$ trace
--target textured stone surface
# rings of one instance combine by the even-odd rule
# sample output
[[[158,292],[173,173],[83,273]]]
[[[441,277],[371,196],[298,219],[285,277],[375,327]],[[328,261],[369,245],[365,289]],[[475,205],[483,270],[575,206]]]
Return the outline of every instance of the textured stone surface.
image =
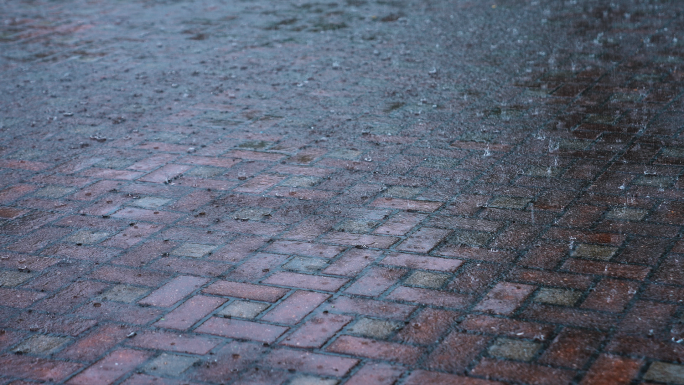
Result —
[[[684,6],[681,1],[630,0],[528,1],[408,0],[160,1],[15,0],[0,4],[0,383],[135,384],[537,384],[682,383],[684,279]]]

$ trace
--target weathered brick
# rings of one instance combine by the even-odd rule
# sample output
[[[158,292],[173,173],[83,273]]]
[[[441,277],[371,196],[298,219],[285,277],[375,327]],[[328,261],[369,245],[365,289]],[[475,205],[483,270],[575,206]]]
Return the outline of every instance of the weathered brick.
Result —
[[[123,340],[134,330],[131,327],[122,325],[102,325],[85,337],[79,340],[60,353],[58,357],[81,361],[92,361],[103,354]]]
[[[111,383],[137,367],[150,358],[151,353],[137,350],[121,348],[112,352],[105,357],[71,379],[66,383],[75,385],[80,384],[88,385],[98,383],[106,384]]]
[[[335,292],[349,280],[346,279],[322,276],[318,276],[287,272],[277,272],[263,281],[264,283],[306,289],[328,291]]]
[[[207,279],[188,276],[178,276],[160,288],[152,292],[150,295],[139,301],[139,304],[160,307],[168,307],[176,303],[208,282]]]
[[[319,348],[338,332],[346,325],[353,320],[353,317],[337,314],[332,314],[325,312],[315,316],[302,325],[293,333],[286,337],[282,343],[284,345],[303,348]]]
[[[403,373],[405,369],[399,366],[377,363],[373,364],[369,363],[355,373],[346,383],[348,385],[363,385],[367,384],[390,385],[396,383]]]
[[[629,384],[638,374],[640,368],[643,364],[643,361],[634,359],[602,354],[593,364],[581,382],[582,385],[597,384]],[[647,373],[646,378],[650,378]]]
[[[517,284],[506,282],[502,282],[493,287],[486,296],[474,309],[480,311],[507,315],[513,313],[535,288],[529,285]]]
[[[539,363],[548,364],[578,369],[582,368],[602,342],[605,336],[602,332],[588,331],[568,327],[564,327],[548,348],[540,358]]]
[[[406,287],[398,287],[387,296],[388,299],[426,304],[443,307],[456,308],[464,308],[471,303],[472,299],[470,296],[462,294],[444,291]]]
[[[162,319],[153,325],[164,328],[183,330],[187,329],[223,304],[226,300],[219,298],[198,295],[191,298],[169,313],[165,315]]]
[[[427,253],[444,239],[452,231],[441,229],[424,227],[410,235],[407,239],[397,246],[397,250],[413,252]]]
[[[214,338],[202,336],[186,335],[182,335],[177,332],[158,332],[148,331],[132,337],[127,344],[128,345],[142,348],[203,355],[207,353],[219,344],[221,340]]]
[[[41,381],[61,381],[81,368],[81,364],[46,359],[34,357],[9,354],[4,354],[0,356],[0,374],[10,377],[18,377]]]
[[[395,284],[405,273],[405,271],[400,269],[392,269],[375,267],[372,268],[365,274],[359,278],[345,290],[345,293],[350,294],[369,296],[377,296]]]
[[[446,371],[463,373],[470,364],[486,347],[490,339],[489,337],[456,332],[451,332],[445,339],[436,350],[431,353],[427,361],[428,368]]]
[[[301,321],[307,315],[331,296],[315,292],[303,291],[296,291],[280,303],[273,309],[263,316],[261,319],[265,321],[294,325]]]
[[[341,336],[332,343],[327,349],[329,351],[344,354],[352,355],[401,363],[408,365],[415,364],[423,352],[423,349],[407,345],[379,341],[371,339],[349,336]]]
[[[380,254],[380,251],[352,249],[345,253],[321,272],[327,274],[349,276],[354,276],[360,272],[377,259]]]
[[[273,342],[281,335],[288,330],[288,328],[279,326],[241,320],[220,318],[212,317],[194,330],[199,333],[206,333],[231,338],[252,340],[269,343]]]
[[[260,301],[275,302],[285,295],[289,291],[286,289],[252,284],[227,281],[219,281],[210,285],[202,291],[205,293],[240,298],[256,300]]]
[[[348,358],[324,354],[314,353],[286,348],[274,349],[263,361],[263,366],[290,370],[293,369],[300,372],[306,372],[326,376],[342,377],[360,361],[358,359]]]
[[[456,384],[469,385],[498,385],[503,384],[500,382],[468,377],[438,372],[433,372],[421,370],[417,370],[412,372],[406,380],[405,385],[419,385],[423,384],[444,385]]]
[[[570,383],[575,374],[573,371],[553,368],[532,364],[483,358],[479,364],[472,370],[472,374],[480,376],[487,376],[488,378],[499,379],[506,381],[514,381],[532,384],[545,385],[566,384]]]

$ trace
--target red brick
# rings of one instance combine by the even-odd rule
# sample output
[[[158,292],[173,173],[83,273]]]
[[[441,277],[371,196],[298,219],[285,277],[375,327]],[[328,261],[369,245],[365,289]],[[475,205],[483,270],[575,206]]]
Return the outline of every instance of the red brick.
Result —
[[[9,250],[26,253],[34,253],[72,232],[72,229],[61,228],[57,227],[43,227],[25,236],[18,241],[6,247]]]
[[[188,274],[190,275],[216,277],[222,275],[223,272],[231,266],[220,262],[212,262],[201,260],[197,260],[193,258],[186,258],[166,257],[158,259],[147,266],[148,268],[176,273]]]
[[[349,336],[341,336],[332,343],[326,350],[338,353],[396,362],[408,365],[412,365],[416,363],[419,358],[424,352],[422,348],[394,343],[379,341],[371,339]]]
[[[79,385],[106,384],[111,384],[124,375],[133,370],[153,355],[149,352],[122,348],[111,353],[82,372],[67,382],[68,384]]]
[[[641,296],[641,299],[646,300],[658,301],[665,302],[679,302],[683,301],[684,297],[684,288],[654,284],[651,284],[646,287]]]
[[[550,271],[543,271],[518,268],[511,271],[507,277],[508,280],[526,282],[542,286],[551,286],[564,287],[581,290],[588,289],[592,283],[592,277],[583,275],[564,273],[558,273]]]
[[[503,383],[496,381],[485,380],[476,378],[466,377],[450,374],[437,372],[433,372],[421,370],[411,371],[411,375],[406,380],[404,384],[407,385],[422,385],[426,384],[435,385],[503,385]]]
[[[202,336],[186,335],[179,335],[178,332],[145,332],[130,339],[127,345],[143,348],[203,355],[207,353],[219,344],[221,340],[214,338]]]
[[[501,335],[518,338],[523,338],[545,340],[554,332],[555,327],[550,325],[502,318],[496,318],[491,316],[481,315],[469,315],[465,320],[461,322],[459,326],[466,330],[478,332],[486,334]]]
[[[160,377],[156,377],[145,374],[134,374],[123,382],[122,381],[121,385],[147,385],[151,384],[156,385],[191,385],[186,381],[176,379],[164,378]]]
[[[347,282],[347,279],[338,278],[303,274],[287,272],[278,272],[263,281],[264,283],[278,285],[314,290],[318,290],[335,292]]]
[[[345,291],[346,294],[352,294],[368,296],[377,296],[395,284],[406,272],[405,270],[397,269],[392,269],[377,267],[372,268],[365,274],[359,278],[350,286]]]
[[[684,285],[684,258],[680,256],[667,256],[656,272],[653,280],[657,282],[676,285]]]
[[[396,383],[402,375],[405,370],[403,367],[380,363],[367,363],[350,378],[344,385],[366,385],[370,384],[381,385],[392,385]]]
[[[162,273],[119,267],[109,266],[105,266],[93,272],[90,276],[90,278],[112,282],[155,287],[160,285],[171,277],[169,273]]]
[[[251,179],[244,183],[240,186],[234,189],[234,191],[246,193],[250,193],[254,194],[261,193],[267,190],[283,180],[286,179],[285,177],[276,175],[268,174],[262,174]]]
[[[456,320],[462,313],[452,311],[438,310],[430,308],[424,308],[418,316],[412,319],[395,337],[396,340],[407,343],[423,345],[430,345],[434,343],[454,324]]]
[[[207,361],[202,365],[192,367],[188,369],[186,377],[208,382],[217,383],[225,383],[236,379],[240,376],[239,372],[251,366],[259,358],[265,353],[266,349],[261,343],[257,344],[253,343],[235,341],[231,341],[213,354],[212,359]]]
[[[168,307],[176,303],[208,282],[208,279],[189,276],[178,276],[160,288],[152,292],[151,294],[139,301],[140,304],[159,307]]]
[[[344,254],[325,269],[324,268],[323,273],[327,274],[347,276],[353,277],[375,261],[381,254],[381,252],[372,250],[351,249]]]
[[[508,263],[512,262],[514,258],[514,254],[508,251],[485,248],[470,247],[455,245],[446,245],[440,248],[436,253],[443,256],[461,259],[468,259],[480,261],[499,263]]]
[[[605,330],[613,326],[617,321],[617,317],[612,314],[608,314],[571,308],[558,307],[540,304],[532,304],[522,312],[521,317],[539,321],[588,328],[595,328],[599,330]]]
[[[387,235],[401,236],[409,232],[413,227],[417,225],[428,216],[424,214],[417,214],[404,212],[400,212],[393,216],[381,226],[377,228],[374,232],[378,234]]]
[[[65,317],[66,316],[56,317],[52,314],[25,311],[12,318],[8,317],[4,317],[0,318],[0,323],[4,327],[10,327],[14,329],[29,331],[39,331],[42,333],[49,333],[64,334],[73,336],[77,336],[98,323],[94,320],[87,320],[79,318]]]
[[[262,320],[277,323],[294,325],[301,321],[307,315],[331,296],[315,292],[303,291],[296,291],[261,318]]]
[[[42,301],[39,306],[41,310],[61,314],[68,312],[75,306],[87,301],[90,297],[100,293],[110,285],[104,284],[104,283],[89,281],[79,281],[70,285],[54,295]]]
[[[22,184],[17,184],[0,191],[0,203],[5,204],[9,203],[37,189],[38,187],[34,185]]]
[[[470,296],[462,294],[444,291],[406,287],[398,287],[387,296],[387,299],[421,303],[436,306],[454,308],[464,308],[470,304],[472,300]]]
[[[596,286],[582,304],[581,308],[615,312],[622,312],[639,288],[639,284],[633,282],[617,280],[608,278],[603,278]]]
[[[149,236],[161,229],[160,225],[141,223],[126,228],[121,232],[113,237],[102,243],[103,246],[122,248],[128,248],[142,241]]]
[[[570,207],[565,213],[562,218],[555,222],[557,225],[565,227],[582,227],[584,228],[589,227],[599,219],[605,210],[601,207],[580,204]]]
[[[331,301],[329,307],[326,307],[327,310],[337,312],[358,314],[367,316],[403,320],[407,319],[416,307],[414,306],[400,304],[369,299],[355,298],[340,296]]]
[[[151,171],[167,164],[179,157],[177,155],[165,154],[156,154],[133,164],[127,168],[131,170],[140,171]]]
[[[370,204],[370,206],[404,210],[414,210],[424,212],[434,212],[444,204],[440,202],[420,201],[385,197],[383,198],[378,198]]]
[[[158,318],[163,312],[159,309],[145,307],[129,304],[113,302],[92,302],[82,306],[74,313],[80,317],[99,320],[103,321],[107,320],[111,320],[119,322],[143,325],[151,322]]]
[[[628,355],[636,357],[641,357],[653,359],[661,361],[678,362],[684,355],[684,346],[673,342],[659,340],[652,338],[647,338],[638,336],[620,335],[612,339],[605,349],[606,351],[624,355]]]
[[[282,174],[288,174],[306,176],[312,176],[323,177],[329,175],[332,171],[332,170],[324,168],[304,166],[282,165],[283,164],[271,168],[271,171]]]
[[[486,297],[473,309],[475,310],[497,314],[508,315],[512,314],[529,295],[534,291],[535,287],[528,285],[505,282],[500,282],[490,290]]]
[[[410,254],[396,253],[390,254],[381,261],[382,264],[398,266],[414,269],[421,269],[442,271],[449,272],[455,272],[460,267],[463,262],[457,259],[443,258],[438,257],[422,256]]]
[[[469,365],[480,353],[487,345],[491,337],[468,334],[457,332],[451,332],[430,355],[426,363],[427,367],[444,371],[455,372],[464,372]]]
[[[642,280],[647,276],[651,269],[645,266],[620,264],[616,263],[592,261],[570,258],[563,265],[561,269],[572,272],[582,274],[591,274],[604,275],[612,277],[631,279]]]
[[[22,169],[26,170],[35,171],[42,171],[47,169],[53,166],[53,164],[41,162],[24,160],[0,159],[0,168]]]
[[[622,334],[643,335],[641,336],[653,335],[662,336],[666,331],[667,326],[677,310],[675,305],[644,301],[637,301],[622,320],[619,327],[618,332]]]
[[[263,361],[263,365],[267,367],[285,369],[294,369],[299,372],[311,373],[324,376],[344,377],[360,360],[324,354],[313,353],[286,348],[280,348],[272,351]]]
[[[447,288],[451,290],[456,290],[465,293],[482,293],[504,270],[503,266],[496,264],[485,264],[470,262],[460,269],[459,274],[448,284]]]
[[[90,201],[95,199],[108,192],[121,186],[122,182],[102,180],[80,190],[76,193],[70,196],[71,199],[86,201]]]
[[[83,175],[88,176],[93,178],[104,179],[127,180],[134,180],[140,177],[144,173],[140,172],[123,170],[106,169],[96,168],[90,168],[81,173]]]
[[[160,257],[163,253],[167,253],[179,245],[174,242],[166,242],[159,240],[152,240],[149,240],[132,250],[127,252],[120,256],[113,259],[111,262],[116,264],[125,265],[136,267],[147,264],[151,261]]]
[[[252,284],[227,281],[220,281],[212,284],[202,291],[205,293],[260,301],[273,302],[277,301],[289,291],[286,289]]]
[[[145,182],[160,183],[166,183],[170,181],[192,168],[191,166],[171,164],[167,164],[162,167],[150,173],[139,179],[139,181]]]
[[[16,344],[25,338],[26,333],[19,331],[6,330],[2,330],[0,333],[0,351],[4,350]]]
[[[308,321],[301,326],[293,333],[286,338],[281,344],[294,347],[303,348],[319,348],[338,332],[345,326],[355,318],[339,314],[321,313]]]
[[[191,298],[169,313],[162,318],[163,319],[153,324],[158,327],[182,330],[187,329],[213,311],[221,305],[227,300],[219,298],[199,295]]]
[[[243,150],[232,150],[222,156],[244,159],[255,160],[273,161],[277,161],[285,157],[284,155],[276,153],[263,152]]]
[[[412,234],[397,247],[398,250],[414,252],[427,253],[444,239],[452,231],[441,229],[424,227]]]
[[[583,385],[607,385],[630,384],[637,377],[640,368],[643,364],[643,360],[632,359],[628,358],[602,354],[593,364],[580,384]]]
[[[26,210],[18,209],[17,209],[9,207],[0,207],[0,218],[3,219],[13,219],[29,211]]]
[[[231,263],[242,261],[250,254],[258,249],[264,244],[265,244],[267,239],[259,236],[239,236],[224,247],[212,253],[210,257],[213,260],[223,261]]]
[[[59,354],[60,358],[82,361],[92,361],[97,358],[122,341],[134,330],[130,327],[122,325],[102,325],[85,337],[80,339],[74,344],[67,348]]]
[[[2,252],[0,255],[0,266],[7,269],[15,269],[26,268],[32,271],[41,271],[60,262],[58,258],[52,258],[35,256],[12,253],[6,253]]]
[[[330,230],[335,222],[338,222],[333,218],[318,216],[313,216],[307,218],[293,227],[283,235],[283,238],[288,239],[293,239],[307,241],[312,241],[320,235]]]
[[[45,297],[45,294],[39,292],[17,289],[4,288],[0,288],[0,305],[5,306],[17,308],[25,308],[31,306],[33,303],[42,298]]]
[[[85,246],[80,246],[64,244],[58,244],[43,250],[42,254],[53,256],[71,258],[85,260],[89,261],[106,262],[119,253],[119,251],[114,249],[109,248]]]
[[[229,168],[241,161],[235,159],[220,157],[190,156],[186,156],[181,159],[176,162],[176,163],[196,165],[212,166],[216,167]]]
[[[270,270],[279,266],[285,262],[288,257],[283,255],[273,254],[259,253],[250,257],[227,275],[227,278],[237,280],[256,281],[270,274]]]
[[[593,232],[581,230],[563,229],[565,228],[551,227],[548,232],[544,234],[544,237],[549,239],[560,240],[567,242],[574,241],[580,243],[604,244],[608,245],[619,246],[625,241],[626,236],[621,234],[598,232]]]
[[[275,253],[293,255],[297,255],[326,258],[329,259],[333,258],[346,249],[344,247],[324,245],[316,243],[289,241],[276,241],[269,246],[265,251]]]
[[[566,367],[574,369],[581,369],[584,365],[599,348],[605,336],[604,334],[596,331],[578,329],[565,327],[551,343],[549,347],[539,359],[539,363]]]
[[[78,370],[83,366],[79,364],[60,361],[50,360],[34,357],[9,354],[0,355],[0,374],[11,378],[16,377],[26,378],[41,381],[59,382]]]
[[[541,226],[534,226],[522,224],[511,224],[504,231],[499,234],[491,245],[490,247],[508,249],[525,249],[530,247],[532,242],[543,229]]]
[[[566,245],[550,244],[545,244],[541,245],[538,245],[532,248],[520,259],[519,264],[527,267],[545,269],[554,269],[559,262],[566,257],[566,255],[569,249]]]
[[[111,215],[114,218],[123,218],[136,221],[146,221],[156,223],[162,223],[169,224],[174,222],[181,218],[183,215],[178,213],[174,213],[167,211],[159,211],[130,207],[126,207]]]
[[[283,197],[291,199],[295,199],[316,200],[327,200],[335,196],[337,193],[330,191],[317,190],[291,187],[274,187],[268,194],[272,196],[279,197]]]
[[[346,245],[367,247],[377,249],[385,249],[396,243],[399,238],[394,237],[380,236],[361,234],[357,234],[342,232],[332,232],[325,235],[321,240],[321,242]]]
[[[569,370],[552,368],[531,364],[518,362],[506,361],[484,358],[480,363],[471,373],[474,375],[485,376],[506,381],[512,381],[525,383],[533,385],[565,385],[570,384],[575,374],[575,372]]]
[[[239,339],[244,339],[270,343],[274,342],[278,337],[288,330],[288,328],[279,326],[241,320],[212,317],[194,330],[199,333],[204,333]]]

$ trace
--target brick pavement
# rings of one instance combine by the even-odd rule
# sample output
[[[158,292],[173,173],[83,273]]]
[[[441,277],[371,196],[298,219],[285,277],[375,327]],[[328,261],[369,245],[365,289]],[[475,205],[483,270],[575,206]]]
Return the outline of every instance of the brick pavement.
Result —
[[[684,384],[684,149],[684,6],[678,1],[468,1],[426,0],[266,1],[131,1],[2,1],[0,12],[0,384],[112,384]]]

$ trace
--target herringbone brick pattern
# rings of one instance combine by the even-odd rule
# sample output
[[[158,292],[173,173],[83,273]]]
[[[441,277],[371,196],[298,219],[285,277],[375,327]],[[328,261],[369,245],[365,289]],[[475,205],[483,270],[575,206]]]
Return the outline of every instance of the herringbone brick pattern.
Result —
[[[676,1],[429,1],[119,1],[5,1],[0,8],[0,384],[407,384],[684,384],[684,103],[684,8]]]

